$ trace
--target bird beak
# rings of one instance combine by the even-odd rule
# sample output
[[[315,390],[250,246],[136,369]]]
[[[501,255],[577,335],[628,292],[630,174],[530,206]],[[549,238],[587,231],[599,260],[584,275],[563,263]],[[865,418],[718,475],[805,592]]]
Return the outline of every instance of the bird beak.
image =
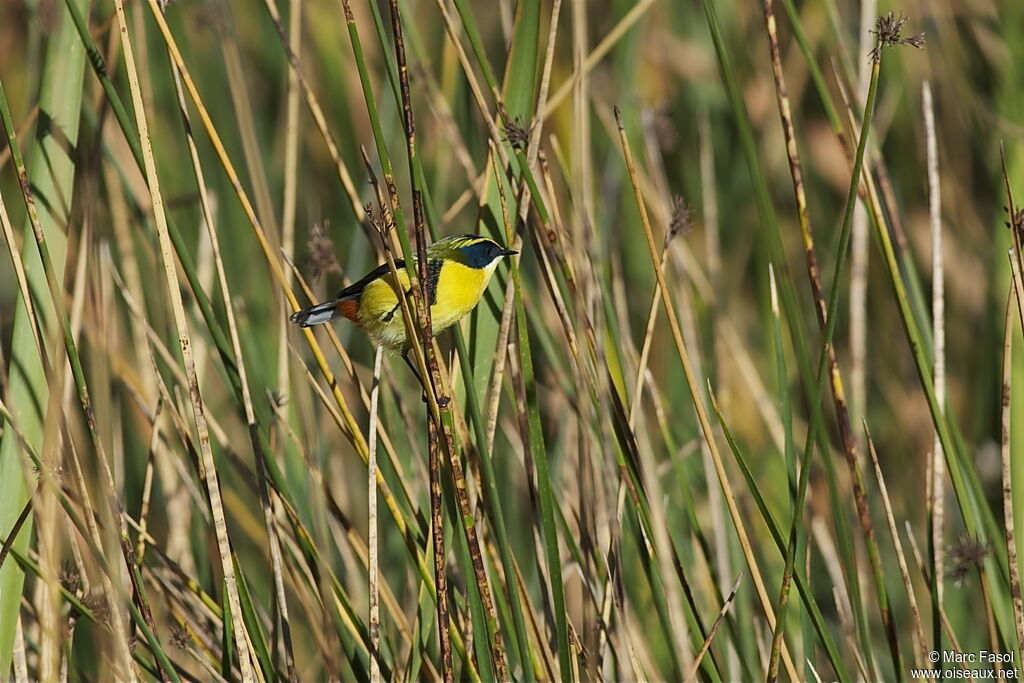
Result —
[[[504,256],[510,256],[518,254],[520,252],[513,250],[505,249],[501,251],[501,255]]]

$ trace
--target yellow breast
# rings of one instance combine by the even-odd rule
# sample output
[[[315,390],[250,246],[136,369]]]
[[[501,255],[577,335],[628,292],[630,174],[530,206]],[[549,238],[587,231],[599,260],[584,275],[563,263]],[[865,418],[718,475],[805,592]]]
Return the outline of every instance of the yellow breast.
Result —
[[[471,268],[453,261],[445,261],[439,273],[434,303],[431,307],[432,331],[436,334],[452,326],[468,314],[477,304],[487,286],[496,264],[483,269]],[[407,346],[407,336],[393,278],[389,274],[367,284],[360,299],[358,315],[360,324],[377,344],[393,350],[401,350]],[[406,270],[402,267],[398,272],[398,280],[403,291],[410,287]]]
[[[438,280],[435,301],[431,308],[432,326],[435,333],[448,328],[463,318],[476,306],[486,287],[494,268],[481,269],[471,268],[453,261],[446,261],[441,268]]]

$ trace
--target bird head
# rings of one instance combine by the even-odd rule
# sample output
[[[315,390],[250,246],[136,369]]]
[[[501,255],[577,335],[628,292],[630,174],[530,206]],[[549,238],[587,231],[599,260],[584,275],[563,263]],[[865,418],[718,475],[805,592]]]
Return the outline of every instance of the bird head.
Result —
[[[495,265],[500,258],[517,254],[517,251],[507,249],[489,238],[477,235],[464,234],[451,236],[434,243],[430,248],[430,256],[436,258],[449,259],[471,268],[480,269],[486,269]]]

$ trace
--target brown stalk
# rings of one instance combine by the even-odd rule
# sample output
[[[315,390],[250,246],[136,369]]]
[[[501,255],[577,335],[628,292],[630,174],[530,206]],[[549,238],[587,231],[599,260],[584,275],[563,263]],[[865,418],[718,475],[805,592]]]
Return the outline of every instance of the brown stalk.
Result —
[[[827,323],[827,302],[824,296],[820,273],[817,262],[812,229],[809,221],[806,192],[789,99],[781,64],[780,51],[772,0],[764,0],[765,21],[770,44],[771,61],[776,85],[776,98],[786,142],[786,148],[804,249],[808,275],[815,304],[815,310],[820,331],[824,333]],[[858,458],[856,439],[850,421],[850,416],[834,346],[830,343],[828,353],[828,367],[839,428],[847,460],[855,462]]]
[[[912,634],[915,646],[915,663],[918,668],[925,667],[926,645],[926,640],[920,617],[920,613],[913,588],[902,545],[898,533],[887,489],[878,458],[876,450],[865,420],[864,424],[865,438],[868,451],[879,487],[879,491],[882,501],[890,533],[892,537],[901,578],[903,582],[914,627]]]
[[[944,272],[942,254],[941,203],[937,145],[931,87],[929,82],[925,81],[922,86],[922,103],[926,140],[928,191],[932,249],[932,305],[934,382],[937,402],[941,410],[945,411],[946,399],[944,301]],[[934,554],[934,571],[940,578],[943,573],[943,560],[944,514],[946,464],[937,429],[934,434],[931,458],[931,476],[929,491],[931,542]],[[936,581],[936,603],[943,603],[944,581]]]
[[[138,569],[125,524],[123,510],[117,497],[113,475],[98,430],[93,404],[74,341],[74,334],[53,269],[45,234],[38,213],[29,177],[16,140],[16,132],[11,123],[6,133],[15,163],[18,180],[45,274],[50,295],[64,340],[66,354],[78,391],[78,396],[96,458],[100,464],[110,513],[119,524],[119,542],[133,590],[132,597],[151,630],[155,633],[150,608],[141,587],[137,582]],[[90,523],[89,529],[98,548],[103,546],[95,520],[94,508],[89,504],[86,516]],[[127,644],[125,627],[122,615],[117,611],[112,615],[118,642]],[[116,594],[110,573],[103,572],[104,591],[112,603]],[[119,648],[120,664],[126,674],[132,671],[130,658],[125,648]],[[8,245],[13,259],[21,259],[12,240]],[[44,453],[50,451],[48,441],[54,432],[48,430],[47,439],[44,443]],[[60,397],[61,392],[55,391],[50,394],[51,404]],[[81,471],[76,450],[72,449],[77,471]],[[88,496],[84,483],[80,480],[83,496]],[[4,99],[3,106],[6,113],[6,99],[0,87],[0,96]],[[82,254],[83,260],[87,253],[86,249]],[[57,415],[59,410],[51,413]]]
[[[711,643],[734,600],[740,585],[743,575],[741,572],[737,577],[730,592],[726,598],[720,611],[707,635],[703,644],[696,654],[690,669],[684,680],[689,681],[694,680],[703,658],[710,648]]]
[[[176,267],[168,232],[145,111],[140,92],[138,77],[126,25],[123,0],[114,0],[121,32],[121,38],[139,134],[142,144],[144,164],[159,240],[167,287],[169,292],[187,378],[188,386],[204,469],[224,579],[232,616],[239,636],[236,640],[241,671],[244,678],[254,679],[253,659],[245,635],[245,629],[221,495],[211,448],[205,407],[200,392],[187,320],[184,311]],[[123,539],[127,539],[127,532],[122,532]],[[154,7],[155,15],[161,12]],[[133,579],[137,571],[131,571]]]
[[[1005,153],[1005,147],[1001,142],[1000,151],[1002,173],[1007,200],[1007,210],[1009,214],[1007,225],[1011,232],[1011,239],[1013,246],[1013,250],[1010,261],[1015,262],[1019,272],[1024,272],[1024,253],[1022,249],[1024,245],[1024,209],[1019,209],[1014,201],[1008,174]],[[1022,325],[1024,325],[1024,292],[1022,292],[1022,284],[1017,277],[1013,283],[1017,293],[1017,303]]]
[[[1005,528],[1011,595],[1014,610],[1014,620],[1018,643],[1019,653],[1024,658],[1024,602],[1022,598],[1017,551],[1011,473],[1011,406],[1012,352],[1012,301],[1016,299],[1023,326],[1024,324],[1024,288],[1019,264],[1011,257],[1011,270],[1013,281],[1013,287],[1008,297],[1004,322],[1004,338],[1002,362],[1002,379],[1000,408],[1001,436],[1000,444],[1002,468],[1002,490]]]
[[[316,126],[324,141],[327,150],[334,164],[340,181],[343,187],[357,221],[361,224],[365,223],[365,214],[351,177],[339,153],[336,142],[328,130],[326,120],[315,94],[304,77],[299,60],[292,46],[292,42],[284,29],[275,0],[265,0],[268,11],[280,39],[291,70],[288,75],[296,79],[304,94],[308,108]],[[293,11],[296,3],[292,2]],[[301,17],[297,20],[301,23]]]
[[[720,455],[707,411],[702,401],[696,378],[669,293],[665,277],[658,266],[659,260],[656,246],[646,208],[638,182],[636,169],[620,113],[617,107],[614,112],[627,169],[638,207],[652,265],[657,281],[657,286],[661,289],[663,302],[677,352],[679,356],[704,438],[708,446],[732,521],[746,562],[750,571],[761,607],[770,628],[775,629],[776,617],[752,550],[745,526]],[[783,642],[781,649],[788,673],[794,681],[799,678],[788,649]]]
[[[796,141],[795,130],[784,75],[782,69],[777,29],[772,0],[764,0],[763,6],[779,113],[786,142],[786,148],[804,249],[808,275],[814,299],[819,329],[824,336],[827,326],[827,305],[823,292],[808,213],[807,200],[802,168]],[[850,470],[858,515],[869,549],[869,555],[878,575],[878,555],[873,526],[859,469],[856,438],[851,427],[849,410],[844,392],[834,345],[830,342],[827,351],[830,382],[845,457]],[[887,602],[882,596],[883,588],[879,597],[882,620],[890,637],[890,646],[896,642]],[[791,577],[787,572],[780,596],[780,611],[785,608],[789,593],[787,584]],[[774,679],[770,672],[769,679]]]
[[[374,381],[371,393],[370,424],[368,431],[369,436],[368,485],[368,536],[367,541],[368,549],[369,619],[370,679],[371,683],[380,683],[379,643],[380,635],[378,549],[377,490],[377,433],[375,427],[378,417],[378,402],[383,350],[379,347],[375,350],[374,369]]]
[[[450,411],[449,387],[443,382],[434,345],[431,318],[425,287],[429,286],[428,271],[426,222],[421,189],[416,181],[417,157],[416,133],[400,12],[396,0],[391,0],[390,9],[401,96],[410,175],[413,179],[412,194],[419,287],[412,286],[420,324],[421,343],[430,378],[430,388],[424,386],[425,392],[438,398],[429,401],[431,410],[428,419],[429,466],[431,481],[431,511],[434,534],[435,562],[439,580],[444,572],[443,524],[442,520],[439,449],[439,437],[443,438],[477,584],[486,615],[488,632],[491,637],[490,645],[498,679],[506,680],[508,676],[503,643],[485,569],[473,512],[469,500],[466,481],[459,455],[454,446],[451,431],[443,414]],[[451,636],[445,632],[450,626],[446,615],[440,615],[442,586],[438,583],[439,628],[443,639]],[[452,677],[450,643],[447,652],[448,660],[443,667],[446,680]],[[442,642],[442,660],[445,649]]]
[[[194,136],[178,68],[172,65],[173,82],[197,187],[203,219],[212,252],[217,281],[224,304],[233,354],[238,372],[245,419],[253,451],[258,483],[258,492],[268,537],[275,596],[274,605],[275,617],[281,628],[282,640],[289,680],[293,683],[297,680],[285,589],[281,568],[280,541],[274,516],[264,460],[266,456],[258,435],[259,429],[252,400],[233,302],[225,271],[212,205]],[[272,211],[263,167],[254,151],[248,148],[256,142],[246,143],[247,158],[250,162],[250,176],[261,178],[257,186],[263,195],[264,211]],[[233,86],[232,96],[240,99],[235,103],[247,122],[242,129],[251,129],[253,125],[245,93],[236,93]],[[237,47],[232,40],[230,49],[224,48],[225,60],[239,70]],[[282,358],[286,357],[283,343],[279,352]],[[283,327],[279,336],[287,342]]]

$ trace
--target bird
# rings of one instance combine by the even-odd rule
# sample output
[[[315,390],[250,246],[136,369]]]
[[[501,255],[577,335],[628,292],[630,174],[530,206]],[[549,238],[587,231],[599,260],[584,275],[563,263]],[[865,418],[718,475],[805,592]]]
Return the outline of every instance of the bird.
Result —
[[[489,238],[471,234],[458,234],[438,240],[427,248],[427,267],[426,290],[430,306],[432,333],[436,335],[459,322],[478,304],[497,266],[503,258],[515,255],[517,251],[506,248]],[[350,320],[367,333],[374,345],[401,354],[409,365],[407,354],[415,337],[408,334],[403,320],[395,277],[386,262],[342,290],[332,299],[293,313],[289,319],[304,328],[329,322],[340,315]],[[397,281],[406,292],[411,288],[404,259],[395,259]]]

